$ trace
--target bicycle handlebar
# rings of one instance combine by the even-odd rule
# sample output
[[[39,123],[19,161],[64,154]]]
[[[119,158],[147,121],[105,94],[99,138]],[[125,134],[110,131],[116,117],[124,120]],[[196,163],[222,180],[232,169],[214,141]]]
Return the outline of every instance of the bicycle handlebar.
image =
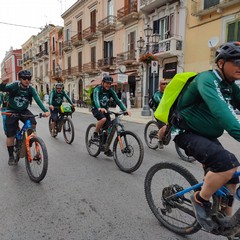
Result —
[[[115,116],[128,115],[128,112],[126,111],[115,112],[108,110],[106,111],[110,114],[114,114]]]
[[[40,118],[45,117],[43,114],[43,113],[36,114],[32,115],[24,114],[13,112],[3,112],[0,114],[8,116],[19,116],[31,118],[34,117],[39,117]]]

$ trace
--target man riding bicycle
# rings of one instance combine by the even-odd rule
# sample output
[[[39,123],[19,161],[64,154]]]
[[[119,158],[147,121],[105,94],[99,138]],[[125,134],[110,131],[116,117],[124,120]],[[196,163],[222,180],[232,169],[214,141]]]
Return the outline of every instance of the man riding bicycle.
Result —
[[[30,83],[32,76],[31,72],[27,70],[23,70],[18,73],[19,82],[14,82],[7,85],[7,81],[3,81],[0,85],[0,91],[7,92],[9,93],[8,98],[9,96],[7,110],[18,112],[24,115],[31,115],[33,116],[32,112],[28,108],[29,104],[31,104],[32,97],[44,113],[43,116],[48,117],[50,114],[41,101],[38,94],[32,86],[30,86]],[[24,116],[6,116],[6,132],[7,140],[6,142],[9,155],[9,159],[8,164],[11,166],[17,164],[14,158],[14,153],[13,155],[14,147],[14,138],[18,128],[18,123],[20,119],[23,123],[29,118]],[[36,125],[36,121],[34,117],[31,117],[30,120],[34,129]]]
[[[66,98],[69,103],[74,107],[73,103],[67,94],[64,90],[63,88],[63,84],[62,83],[58,83],[55,85],[55,89],[52,90],[50,94],[49,101],[49,106],[51,114],[52,123],[51,124],[51,128],[54,134],[55,128],[55,127],[59,112],[61,106],[64,98]]]
[[[225,185],[233,195],[236,189],[236,185],[240,179],[232,177],[240,164],[235,156],[224,148],[218,140],[225,130],[234,138],[240,142],[240,123],[234,111],[234,108],[240,109],[240,88],[236,85],[235,80],[240,79],[240,42],[229,42],[221,45],[217,50],[215,60],[217,67],[215,70],[202,72],[197,75],[183,94],[179,102],[177,109],[180,115],[178,122],[180,122],[178,126],[181,130],[180,134],[175,137],[174,141],[190,155],[202,163],[205,173],[204,183],[202,189],[191,196],[192,205],[197,219],[201,226],[210,232],[214,227],[210,214],[211,206],[210,200],[212,195],[221,187]],[[229,206],[220,210],[227,216],[231,216],[233,207]]]
[[[102,80],[102,84],[94,88],[93,92],[92,107],[92,113],[94,117],[98,120],[95,131],[93,135],[93,141],[99,141],[99,135],[98,137],[99,130],[104,126],[102,125],[106,125],[111,121],[110,116],[110,115],[107,110],[108,110],[110,101],[111,97],[112,98],[120,108],[122,111],[126,111],[126,108],[118,97],[115,91],[111,88],[111,84],[113,83],[113,80],[111,76],[104,76]],[[103,153],[108,156],[113,156],[113,152],[109,149],[109,150]],[[130,115],[130,111],[127,111],[128,115]]]

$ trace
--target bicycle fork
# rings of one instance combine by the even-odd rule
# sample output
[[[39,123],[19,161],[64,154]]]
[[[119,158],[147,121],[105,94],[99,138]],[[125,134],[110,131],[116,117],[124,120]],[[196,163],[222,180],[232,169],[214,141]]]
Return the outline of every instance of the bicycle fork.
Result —
[[[25,132],[25,137],[27,156],[29,162],[32,162],[33,161],[33,157],[31,153],[30,146],[30,142],[32,138],[36,137],[36,134],[34,132],[29,135],[28,136],[27,132]],[[35,142],[35,147],[37,156],[39,157],[40,153],[40,148],[38,142]]]

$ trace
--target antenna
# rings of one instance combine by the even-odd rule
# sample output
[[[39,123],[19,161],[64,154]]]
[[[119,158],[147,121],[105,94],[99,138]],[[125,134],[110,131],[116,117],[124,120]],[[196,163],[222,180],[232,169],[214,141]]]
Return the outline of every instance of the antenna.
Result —
[[[212,37],[208,40],[208,46],[209,48],[213,48],[218,44],[219,40],[220,39],[216,36]]]

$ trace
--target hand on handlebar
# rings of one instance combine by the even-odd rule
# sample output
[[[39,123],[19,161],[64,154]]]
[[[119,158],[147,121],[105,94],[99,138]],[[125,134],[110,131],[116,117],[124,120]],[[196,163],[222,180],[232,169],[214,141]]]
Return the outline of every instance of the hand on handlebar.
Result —
[[[126,115],[131,116],[133,114],[129,111],[127,111],[123,114]]]
[[[41,115],[44,117],[49,117],[50,116],[50,112],[46,112]]]
[[[102,112],[103,113],[107,113],[107,110],[104,108],[99,108],[98,110]]]
[[[53,111],[54,110],[54,106],[52,104],[51,106],[50,104],[49,109]]]

